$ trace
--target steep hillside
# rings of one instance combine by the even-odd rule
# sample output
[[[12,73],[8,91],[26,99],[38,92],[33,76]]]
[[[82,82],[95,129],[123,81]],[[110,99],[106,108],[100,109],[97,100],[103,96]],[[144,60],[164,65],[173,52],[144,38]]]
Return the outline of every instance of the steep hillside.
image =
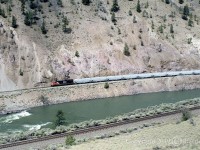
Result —
[[[67,77],[76,78],[111,75],[134,73],[151,72],[173,70],[188,70],[200,68],[199,56],[200,44],[200,28],[199,23],[200,13],[199,0],[185,0],[183,4],[179,4],[179,0],[171,0],[168,5],[165,0],[140,0],[141,11],[139,14],[136,0],[118,0],[119,10],[112,13],[113,4],[113,0],[92,0],[88,5],[84,5],[81,0],[72,0],[68,1],[62,0],[0,0],[1,9],[0,24],[0,91],[38,86],[40,82],[49,82],[55,78],[62,79]],[[187,4],[189,9],[184,8]]]

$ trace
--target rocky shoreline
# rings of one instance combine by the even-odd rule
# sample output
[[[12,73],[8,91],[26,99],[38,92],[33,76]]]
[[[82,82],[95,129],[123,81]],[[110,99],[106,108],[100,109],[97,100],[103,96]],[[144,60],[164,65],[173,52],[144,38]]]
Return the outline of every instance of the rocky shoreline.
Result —
[[[76,101],[95,99],[120,96],[128,95],[132,95],[142,93],[147,93],[165,91],[173,91],[184,90],[195,89],[200,88],[200,75],[192,75],[188,76],[180,76],[174,77],[154,78],[144,79],[130,80],[113,82],[109,82],[109,89],[104,88],[105,83],[97,83],[81,85],[76,85],[68,86],[43,88],[33,89],[18,91],[5,92],[0,94],[0,114],[5,114],[9,113],[18,112],[27,109],[40,106],[49,105],[67,102]]]

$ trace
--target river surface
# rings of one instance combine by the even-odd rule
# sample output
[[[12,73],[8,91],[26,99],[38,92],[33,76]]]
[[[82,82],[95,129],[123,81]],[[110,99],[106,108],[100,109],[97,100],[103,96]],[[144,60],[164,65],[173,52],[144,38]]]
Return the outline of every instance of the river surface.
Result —
[[[92,119],[94,120],[103,119],[114,116],[119,115],[133,111],[139,108],[145,108],[149,106],[158,105],[164,103],[174,103],[182,100],[195,98],[200,96],[200,88],[195,90],[182,91],[168,92],[161,92],[155,93],[141,94],[130,96],[126,96],[100,99],[84,101],[76,102],[71,102],[60,104],[48,106],[39,107],[18,113],[9,115],[0,116],[0,133],[10,132],[10,133],[22,131],[32,130],[36,130],[45,127],[53,127],[53,123],[55,120],[55,115],[58,110],[63,110],[66,120],[68,124],[81,122]]]

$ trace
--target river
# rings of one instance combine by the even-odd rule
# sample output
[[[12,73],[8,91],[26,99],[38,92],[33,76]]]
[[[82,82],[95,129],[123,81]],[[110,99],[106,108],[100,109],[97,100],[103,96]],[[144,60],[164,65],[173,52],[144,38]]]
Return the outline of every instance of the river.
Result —
[[[194,90],[181,91],[167,92],[163,92],[143,94],[134,95],[100,99],[84,101],[74,102],[70,102],[61,104],[39,107],[33,108],[29,110],[14,114],[0,116],[0,132],[3,133],[7,132],[10,133],[30,130],[39,129],[43,127],[53,127],[53,123],[55,119],[56,111],[61,110],[64,112],[66,120],[68,124],[81,122],[92,119],[94,120],[103,119],[117,115],[127,113],[139,108],[145,108],[149,106],[158,105],[164,103],[174,103],[182,100],[195,98],[200,96],[200,89],[196,89]]]

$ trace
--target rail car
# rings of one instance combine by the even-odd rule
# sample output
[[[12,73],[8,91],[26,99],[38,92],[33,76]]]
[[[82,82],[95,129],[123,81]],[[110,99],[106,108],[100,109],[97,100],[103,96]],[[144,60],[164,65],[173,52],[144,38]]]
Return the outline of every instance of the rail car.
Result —
[[[187,75],[200,75],[200,70],[193,70],[191,71],[174,71],[164,72],[148,73],[136,74],[122,75],[114,76],[96,77],[91,78],[73,79],[69,79],[65,80],[55,81],[51,83],[51,86],[62,86],[67,85],[80,84],[93,83],[100,82],[117,81],[122,80],[139,79],[151,78],[166,77],[180,76]]]

